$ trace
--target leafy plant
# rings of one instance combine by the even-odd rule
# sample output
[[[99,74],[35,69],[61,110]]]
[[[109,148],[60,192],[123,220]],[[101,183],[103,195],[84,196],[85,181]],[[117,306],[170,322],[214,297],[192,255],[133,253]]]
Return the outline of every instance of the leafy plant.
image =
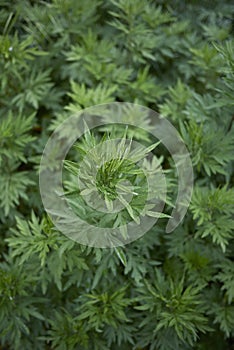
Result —
[[[131,350],[190,350],[233,350],[234,333],[233,236],[233,154],[234,30],[233,21],[234,7],[230,1],[204,1],[92,0],[10,1],[0,0],[0,69],[1,73],[0,110],[0,348],[10,350],[53,350]],[[73,114],[79,114],[82,109],[107,102],[129,102],[145,106],[158,112],[175,126],[187,148],[193,164],[194,178],[194,191],[188,212],[182,223],[170,234],[165,233],[166,222],[176,199],[178,177],[173,159],[167,150],[151,134],[154,123],[146,113],[138,113],[130,107],[125,109],[122,122],[129,124],[128,129],[110,114],[103,115],[103,126],[86,133],[73,145],[64,163],[63,176],[64,199],[81,220],[97,228],[122,227],[122,236],[129,234],[126,227],[129,222],[139,225],[140,217],[159,219],[155,225],[139,239],[127,245],[108,249],[94,248],[76,243],[61,233],[45,211],[40,195],[38,178],[41,156],[47,141],[53,131]],[[151,201],[154,197],[166,203],[163,213],[158,213]],[[60,145],[69,135],[62,128]],[[86,225],[81,235],[87,234],[88,229]],[[115,206],[122,208],[117,213],[113,210]],[[132,120],[139,127],[131,127]]]

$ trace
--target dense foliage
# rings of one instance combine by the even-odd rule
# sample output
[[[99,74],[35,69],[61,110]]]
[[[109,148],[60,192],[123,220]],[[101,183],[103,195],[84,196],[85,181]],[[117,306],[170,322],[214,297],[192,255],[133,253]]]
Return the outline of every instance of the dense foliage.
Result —
[[[116,349],[157,350],[203,350],[207,349],[228,350],[234,349],[234,198],[233,180],[234,136],[233,120],[234,110],[234,7],[230,1],[138,0],[55,0],[48,1],[17,0],[0,0],[0,67],[1,77],[0,102],[0,349],[22,349],[95,350]],[[165,225],[177,192],[176,170],[169,154],[159,145],[154,151],[163,167],[168,181],[168,196],[165,214],[147,234],[126,246],[110,249],[96,249],[80,245],[57,231],[42,205],[38,181],[38,171],[42,152],[51,132],[72,114],[83,108],[112,101],[134,102],[151,108],[168,118],[180,133],[191,155],[195,179],[193,196],[186,218],[173,233],[165,234]],[[115,194],[115,175],[124,173],[127,179],[141,187],[143,198],[145,178],[131,163],[110,163],[99,172],[98,187],[110,206]],[[78,194],[74,192],[74,177],[78,168],[71,160],[79,161],[74,149],[65,163],[66,175],[65,188],[77,214],[92,220]],[[155,146],[142,130],[147,130],[147,120],[138,118],[139,129],[131,131],[133,136],[153,150]],[[74,147],[86,153],[87,142],[94,143],[109,134],[108,128],[93,135],[89,134]],[[137,221],[137,215],[128,206],[125,215]],[[147,165],[151,172],[157,169],[157,163]]]

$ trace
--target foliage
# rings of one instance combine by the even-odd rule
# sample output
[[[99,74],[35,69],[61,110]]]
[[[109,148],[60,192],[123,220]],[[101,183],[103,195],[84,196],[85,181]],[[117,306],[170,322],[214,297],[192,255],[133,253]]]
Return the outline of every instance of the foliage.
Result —
[[[234,7],[230,1],[138,0],[56,0],[44,1],[24,0],[0,1],[0,69],[1,73],[0,106],[0,348],[12,350],[46,350],[50,349],[67,350],[170,350],[209,349],[232,350],[234,339],[234,220],[233,166],[234,154],[233,102],[234,82]],[[64,187],[67,199],[78,216],[105,227],[124,224],[132,220],[139,224],[139,213],[157,216],[150,207],[145,207],[147,188],[146,176],[156,176],[162,167],[167,183],[167,194],[165,210],[155,226],[141,238],[123,247],[107,249],[96,249],[80,245],[69,239],[57,230],[43,207],[39,192],[38,171],[41,155],[51,132],[71,115],[87,107],[113,101],[132,102],[152,108],[170,121],[179,132],[189,151],[193,165],[195,186],[189,210],[184,220],[173,233],[165,234],[165,225],[177,194],[177,173],[171,156],[150,134],[151,126],[146,115],[135,115],[131,109],[126,110],[126,122],[136,119],[138,128],[111,126],[109,116],[104,117],[105,127],[86,133],[71,149],[64,164]],[[85,199],[91,200],[95,189],[112,212],[112,202],[120,192],[125,210],[120,214],[93,214]],[[90,181],[87,189],[77,187],[76,178],[78,174],[86,180],[91,178],[90,163],[97,170],[96,182]],[[159,181],[155,189],[159,197],[163,194],[163,184]],[[132,150],[129,145],[135,141],[142,144]],[[131,155],[133,162],[123,160],[127,153]],[[133,199],[127,205],[125,196],[129,196]],[[113,143],[114,138],[121,138],[120,143]],[[137,162],[142,162],[142,169],[137,166]],[[105,142],[111,146],[106,150]]]

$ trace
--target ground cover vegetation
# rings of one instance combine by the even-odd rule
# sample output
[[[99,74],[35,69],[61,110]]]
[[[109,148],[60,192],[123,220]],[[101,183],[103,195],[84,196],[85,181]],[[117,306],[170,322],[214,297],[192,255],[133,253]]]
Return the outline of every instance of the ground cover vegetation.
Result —
[[[234,131],[233,127],[234,103],[234,7],[230,1],[136,0],[62,0],[40,1],[20,0],[0,1],[0,233],[0,349],[19,350],[77,350],[171,350],[234,350],[234,192],[233,185]],[[165,171],[168,192],[164,216],[160,218],[155,226],[141,238],[123,247],[108,249],[96,249],[78,244],[59,232],[43,208],[39,190],[38,175],[41,156],[49,135],[68,117],[86,107],[114,101],[136,103],[153,109],[165,117],[176,127],[190,152],[194,173],[194,191],[186,217],[173,233],[165,233],[165,227],[177,194],[177,179],[175,167],[169,153],[147,135],[147,121],[144,116],[138,118],[139,128],[127,130],[119,127],[88,133],[74,145],[65,163],[64,180],[68,198],[76,213],[90,222],[112,226],[119,217],[105,215],[93,217],[74,187],[76,174],[79,170],[80,154],[87,155],[88,147],[114,135],[129,136],[148,147],[157,157],[155,161],[144,161],[145,169],[151,173],[156,172],[160,163]],[[117,183],[121,190],[127,190],[117,181],[122,176],[140,190],[140,199],[127,206],[121,220],[136,220],[145,200],[146,178],[134,164],[120,160],[128,144],[123,142],[117,160],[106,162],[97,175],[97,187],[109,207],[116,196]],[[139,150],[138,157],[145,157],[144,151]]]

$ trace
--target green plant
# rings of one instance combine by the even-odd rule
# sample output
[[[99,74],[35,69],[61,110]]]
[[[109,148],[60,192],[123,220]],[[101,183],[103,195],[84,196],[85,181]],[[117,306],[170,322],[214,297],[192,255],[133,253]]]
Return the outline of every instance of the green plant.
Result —
[[[0,0],[0,69],[1,73],[0,110],[0,347],[12,350],[25,349],[94,350],[166,350],[170,349],[189,350],[233,350],[234,328],[234,296],[233,275],[234,265],[233,180],[234,136],[233,119],[234,45],[233,6],[230,1],[204,1],[92,0],[10,1]],[[112,125],[110,116],[104,115],[103,126],[90,132],[86,131],[69,152],[64,163],[63,181],[65,198],[79,218],[98,227],[122,226],[122,234],[126,236],[125,224],[132,221],[139,224],[139,214],[160,216],[156,224],[141,238],[125,246],[102,249],[80,245],[59,232],[43,207],[39,190],[38,175],[41,156],[47,141],[53,131],[73,114],[79,113],[83,108],[108,102],[131,102],[151,108],[169,120],[179,132],[190,154],[194,172],[194,192],[188,212],[182,223],[170,234],[165,233],[166,224],[177,195],[177,173],[171,154],[151,136],[152,124],[144,113],[138,115],[130,108],[125,111],[125,124],[136,119],[138,127]],[[166,178],[167,190],[166,206],[163,214],[153,213],[146,200],[148,192],[147,176],[157,176],[161,168]],[[95,202],[97,193],[107,212],[92,211],[88,203]],[[113,201],[119,198],[124,210],[113,214]],[[163,183],[158,181],[153,189],[160,198],[164,193]],[[81,181],[77,185],[77,174]]]

